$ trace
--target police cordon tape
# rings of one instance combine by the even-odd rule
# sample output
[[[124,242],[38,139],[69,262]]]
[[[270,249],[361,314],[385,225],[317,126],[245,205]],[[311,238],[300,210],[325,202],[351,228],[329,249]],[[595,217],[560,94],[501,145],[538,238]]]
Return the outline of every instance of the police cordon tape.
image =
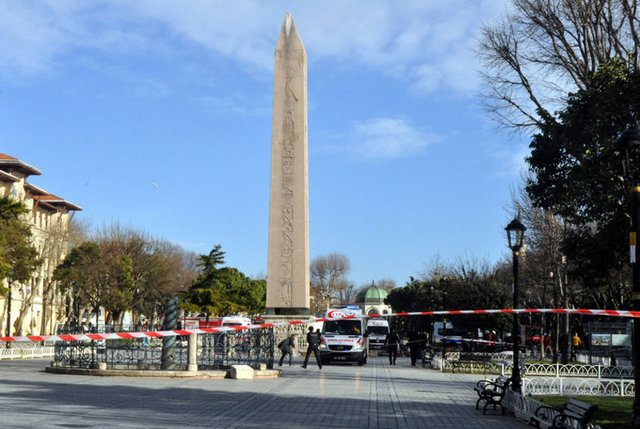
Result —
[[[640,311],[584,309],[486,309],[484,310],[448,310],[413,312],[403,312],[388,314],[378,314],[359,316],[348,316],[332,318],[319,318],[281,322],[255,324],[243,326],[224,326],[213,328],[188,329],[156,331],[104,333],[92,334],[67,334],[32,336],[14,336],[0,337],[1,342],[33,342],[56,341],[75,341],[150,338],[228,332],[296,325],[337,320],[354,319],[361,317],[372,318],[380,318],[410,316],[439,315],[482,315],[505,314],[544,313],[569,314],[633,318],[640,318]]]

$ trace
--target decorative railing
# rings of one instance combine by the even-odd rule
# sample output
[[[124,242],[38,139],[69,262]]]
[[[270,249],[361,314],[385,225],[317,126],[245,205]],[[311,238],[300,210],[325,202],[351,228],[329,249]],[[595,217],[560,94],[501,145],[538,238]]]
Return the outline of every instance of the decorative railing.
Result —
[[[60,367],[83,368],[96,368],[103,364],[109,369],[137,369],[152,370],[161,368],[163,340],[162,338],[122,339],[86,341],[61,341],[55,344],[54,365]],[[273,328],[266,329],[208,334],[199,334],[196,356],[197,369],[227,369],[234,364],[245,364],[255,367],[265,364],[269,368],[273,368],[274,356],[274,341]],[[176,369],[183,370],[187,368],[188,355],[187,336],[177,336],[173,355]]]
[[[562,364],[530,363],[525,365],[527,375],[531,376],[536,375],[541,375],[559,377],[607,378],[617,378],[634,379],[634,368],[627,366],[580,365]]]
[[[583,395],[606,396],[634,396],[635,392],[635,384],[633,380],[621,379],[588,378],[568,377],[524,377],[522,380],[522,390],[523,394],[539,395]]]
[[[629,380],[634,379],[634,368],[630,366],[618,366],[561,364],[543,363],[521,363],[521,375],[529,377],[536,376],[543,376],[559,378],[563,377],[568,378],[620,379]],[[513,368],[513,363],[497,360],[466,360],[459,356],[443,361],[440,355],[434,355],[431,363],[431,367],[447,372],[474,373],[502,375],[510,376]],[[479,358],[493,357],[493,354],[478,354]],[[451,358],[451,352],[445,355]]]
[[[211,368],[228,367],[234,364],[244,364],[251,365],[256,362],[265,363],[269,368],[273,368],[274,356],[274,340],[273,329],[262,329],[233,333],[211,334],[202,335],[202,344],[199,349],[198,358],[198,366],[204,368]]]
[[[27,359],[32,359],[45,358],[54,356],[54,346],[44,346],[22,347],[15,347],[13,344],[9,347],[4,347],[4,343],[0,349],[0,360]]]

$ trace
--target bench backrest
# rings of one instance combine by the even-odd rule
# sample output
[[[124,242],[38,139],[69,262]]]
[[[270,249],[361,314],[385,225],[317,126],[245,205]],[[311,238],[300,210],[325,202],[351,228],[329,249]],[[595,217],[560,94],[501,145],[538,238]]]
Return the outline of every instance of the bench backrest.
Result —
[[[508,377],[502,376],[496,377],[495,384],[501,387],[503,387],[509,384],[510,380]]]
[[[594,413],[597,411],[598,407],[578,400],[573,398],[571,398],[567,403],[564,408],[567,411],[574,414],[582,417],[583,423],[582,427],[586,427],[586,422],[588,422]]]

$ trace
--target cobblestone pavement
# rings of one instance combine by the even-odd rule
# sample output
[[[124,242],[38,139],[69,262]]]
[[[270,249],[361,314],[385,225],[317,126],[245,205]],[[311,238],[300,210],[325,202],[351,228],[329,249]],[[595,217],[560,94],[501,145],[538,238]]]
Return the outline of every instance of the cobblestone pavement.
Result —
[[[410,367],[406,359],[398,359],[398,366],[388,366],[386,358],[370,358],[367,366],[327,365],[320,371],[315,365],[303,370],[299,357],[294,367],[284,366],[282,378],[246,380],[104,377],[50,374],[42,371],[49,361],[41,360],[0,361],[0,427],[7,428],[129,428],[135,427],[166,428],[190,427],[233,428],[468,428],[486,427],[499,428],[526,427],[512,416],[490,411],[486,416],[474,408],[476,396],[472,388],[481,375],[443,374],[437,371]]]

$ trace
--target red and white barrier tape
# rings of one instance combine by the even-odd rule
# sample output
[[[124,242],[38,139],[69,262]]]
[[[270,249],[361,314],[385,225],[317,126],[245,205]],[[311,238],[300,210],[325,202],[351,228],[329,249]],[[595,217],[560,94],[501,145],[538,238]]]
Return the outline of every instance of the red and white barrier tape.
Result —
[[[336,320],[340,318],[315,318],[315,319],[256,324],[244,326],[233,326],[210,328],[174,330],[164,331],[134,332],[102,333],[98,334],[68,334],[33,336],[16,336],[0,337],[0,341],[7,342],[32,342],[55,341],[69,341],[148,338],[210,333],[227,332],[295,325]],[[381,315],[377,314],[364,316],[370,318],[381,318],[401,316],[434,315],[476,315],[499,314],[545,313],[576,314],[598,316],[623,317],[640,318],[640,311],[610,310],[580,309],[487,309],[485,310],[450,310],[415,312],[405,312]],[[358,318],[358,316],[348,316],[340,319],[351,319]]]

